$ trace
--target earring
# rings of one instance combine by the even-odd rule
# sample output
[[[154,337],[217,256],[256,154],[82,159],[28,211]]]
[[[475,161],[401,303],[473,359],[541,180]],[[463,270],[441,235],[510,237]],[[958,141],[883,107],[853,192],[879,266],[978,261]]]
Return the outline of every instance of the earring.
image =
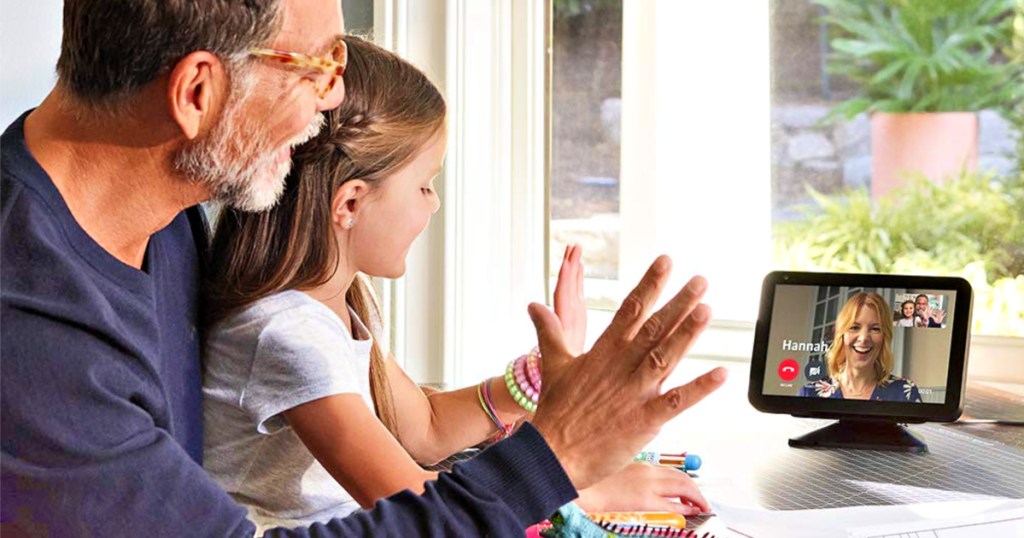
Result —
[[[354,220],[353,218],[349,218],[346,223],[346,227],[349,228],[353,227],[354,225]]]

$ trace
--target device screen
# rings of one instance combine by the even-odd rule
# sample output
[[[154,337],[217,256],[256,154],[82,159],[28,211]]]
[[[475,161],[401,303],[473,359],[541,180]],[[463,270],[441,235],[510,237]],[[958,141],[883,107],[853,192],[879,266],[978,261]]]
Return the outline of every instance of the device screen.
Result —
[[[956,291],[897,288],[779,284],[775,290],[762,390],[764,395],[775,396],[930,404],[946,404],[946,397]]]

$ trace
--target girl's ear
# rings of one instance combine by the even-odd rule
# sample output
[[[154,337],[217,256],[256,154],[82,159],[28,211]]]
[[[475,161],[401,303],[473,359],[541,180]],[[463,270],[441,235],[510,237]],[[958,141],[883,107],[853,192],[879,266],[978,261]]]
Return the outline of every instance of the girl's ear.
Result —
[[[371,185],[362,179],[352,179],[342,184],[335,193],[332,200],[331,212],[333,225],[349,231],[358,221],[360,212],[366,204],[367,196],[371,191]]]

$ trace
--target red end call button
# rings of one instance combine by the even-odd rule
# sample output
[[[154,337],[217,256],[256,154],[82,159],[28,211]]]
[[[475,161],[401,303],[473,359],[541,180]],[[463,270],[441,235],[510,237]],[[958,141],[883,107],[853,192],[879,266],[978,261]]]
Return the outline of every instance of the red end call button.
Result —
[[[787,358],[780,363],[778,370],[779,377],[785,381],[792,381],[797,377],[799,370],[799,365],[795,359]]]

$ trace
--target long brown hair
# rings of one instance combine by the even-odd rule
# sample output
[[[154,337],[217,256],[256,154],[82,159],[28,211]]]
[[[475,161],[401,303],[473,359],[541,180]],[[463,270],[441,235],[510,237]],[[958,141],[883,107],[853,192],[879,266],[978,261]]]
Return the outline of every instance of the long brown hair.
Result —
[[[294,151],[292,169],[278,205],[261,213],[249,213],[227,208],[219,216],[212,246],[212,262],[207,281],[208,297],[205,326],[210,327],[259,299],[288,289],[310,289],[328,282],[341,263],[331,224],[331,200],[338,187],[352,179],[362,179],[376,189],[382,181],[413,160],[423,146],[444,126],[446,107],[442,95],[423,73],[392,53],[362,39],[348,35],[348,64],[344,77],[347,96],[339,108],[325,113],[326,124],[320,134]],[[358,273],[347,293],[347,302],[373,332],[370,365],[371,389],[378,417],[397,437],[391,394],[387,381],[380,335],[373,330],[381,319],[380,309],[368,279]]]
[[[877,383],[887,378],[891,374],[894,364],[892,345],[893,334],[892,323],[888,321],[893,315],[886,301],[877,293],[858,292],[849,298],[838,314],[835,324],[835,337],[827,353],[827,364],[830,375],[834,377],[846,369],[847,360],[844,350],[845,336],[846,332],[854,323],[861,307],[867,307],[872,309],[878,317],[883,337],[883,344],[878,358],[873,365]]]

